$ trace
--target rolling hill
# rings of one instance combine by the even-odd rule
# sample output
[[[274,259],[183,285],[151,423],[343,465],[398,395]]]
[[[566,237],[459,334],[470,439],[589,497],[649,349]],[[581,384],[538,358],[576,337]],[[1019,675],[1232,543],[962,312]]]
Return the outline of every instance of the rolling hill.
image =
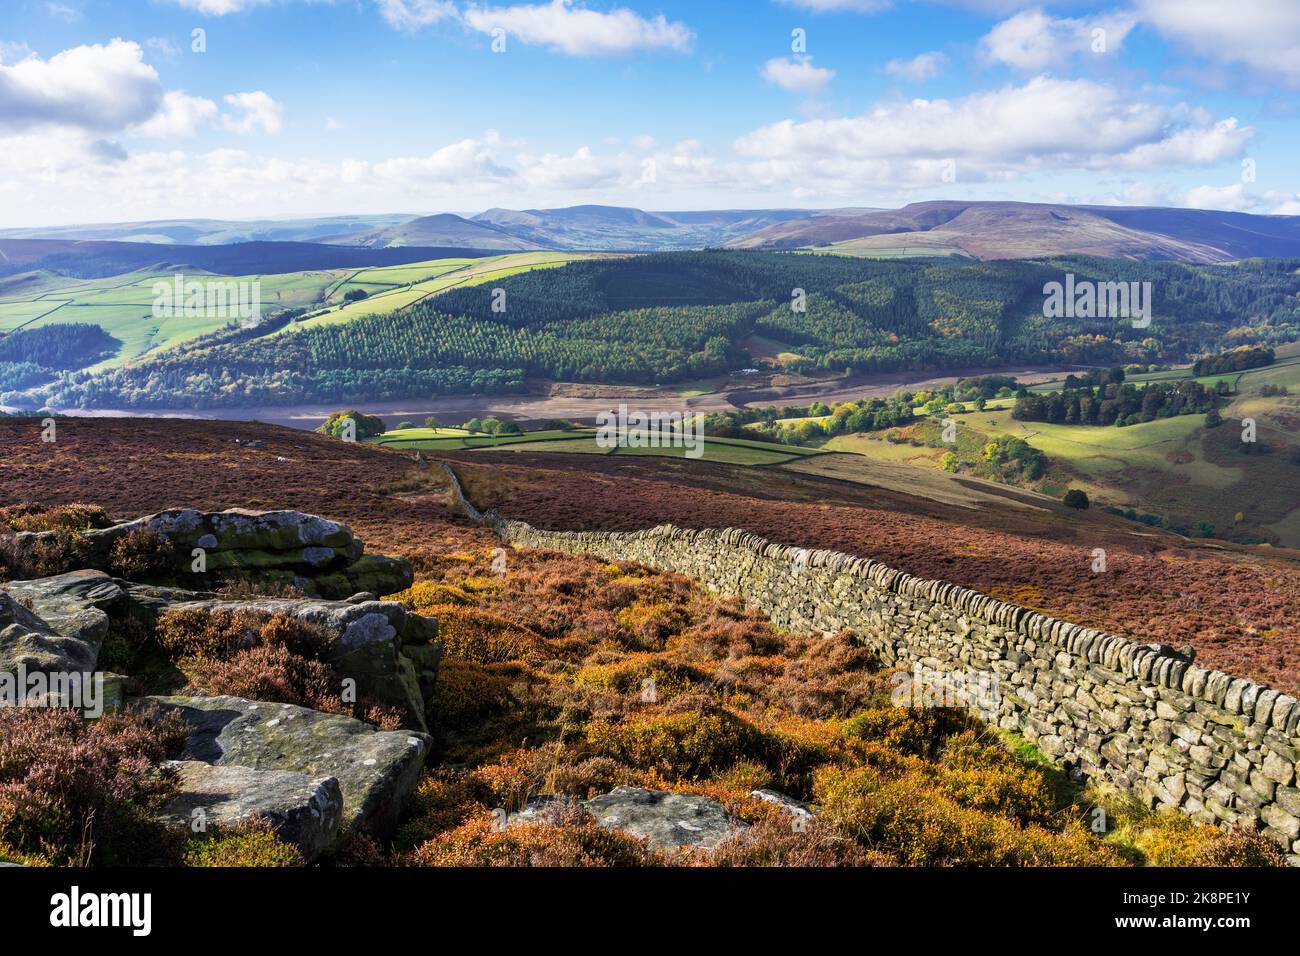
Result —
[[[536,244],[539,248],[638,251],[700,248],[720,245],[732,239],[808,215],[807,210],[729,210],[686,212],[647,212],[640,209],[597,205],[583,205],[565,208],[524,210],[492,209],[473,217],[473,221],[492,225]]]
[[[403,214],[350,215],[301,219],[240,221],[236,220],[186,219],[21,228],[0,230],[0,239],[60,239],[196,245],[219,245],[256,241],[297,242],[313,241],[348,234],[368,232],[407,221],[411,216]]]
[[[511,233],[492,224],[473,221],[454,214],[444,213],[414,219],[401,224],[357,235],[344,235],[332,237],[326,241],[342,245],[353,245],[374,248],[384,248],[433,245],[497,251],[535,251],[546,247]]]
[[[918,202],[897,210],[836,211],[775,224],[726,244],[734,248],[790,249],[816,247],[844,254],[868,255],[931,254],[983,259],[1031,258],[1071,254],[1134,260],[1162,259],[1200,263],[1224,262],[1253,257],[1282,257],[1300,254],[1300,217],[1256,215],[1218,211],[1149,207],[1075,206],[1006,202]]]
[[[310,243],[378,249],[420,247],[491,252],[556,251],[650,252],[714,248],[794,250],[807,249],[870,257],[945,256],[985,260],[1073,255],[1136,260],[1167,260],[1206,264],[1250,258],[1300,257],[1300,216],[1266,216],[1232,212],[1154,207],[1120,207],[946,200],[913,203],[897,210],[876,208],[728,210],[661,212],[605,205],[519,210],[496,207],[468,217],[446,212],[428,216],[342,216],[308,220],[244,222],[186,220],[0,231],[0,269],[17,243],[59,241],[70,243],[105,242],[156,248],[157,254],[133,252],[131,269],[178,258],[161,250],[179,245],[211,247],[255,242]]]

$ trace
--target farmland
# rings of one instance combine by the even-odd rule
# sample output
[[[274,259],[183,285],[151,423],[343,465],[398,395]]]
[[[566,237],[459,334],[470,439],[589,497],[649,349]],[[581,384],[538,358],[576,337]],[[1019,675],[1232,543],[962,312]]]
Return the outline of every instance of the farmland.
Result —
[[[1196,381],[1211,387],[1221,380],[1229,381],[1235,390],[1221,411],[1225,424],[1207,428],[1203,415],[1182,415],[1118,428],[1015,421],[1005,406],[953,415],[958,424],[955,449],[942,442],[938,420],[926,420],[903,430],[901,441],[891,441],[880,433],[839,436],[825,443],[827,449],[864,455],[871,459],[939,468],[946,452],[953,451],[964,462],[977,462],[986,442],[1001,436],[1019,437],[1047,455],[1048,468],[1036,487],[1057,496],[1068,487],[1081,488],[1098,504],[1120,507],[1235,540],[1300,546],[1300,464],[1296,458],[1300,439],[1300,346],[1280,346],[1275,365],[1227,375],[1204,376]],[[1133,376],[1131,382],[1191,379],[1190,369]],[[1241,441],[1243,418],[1257,422],[1259,440],[1251,446]],[[1263,386],[1287,389],[1289,394],[1262,395]],[[1034,392],[1051,391],[1052,384],[1032,386]]]
[[[107,278],[83,280],[38,273],[31,274],[32,281],[6,280],[0,287],[0,333],[57,324],[86,323],[98,325],[122,343],[116,355],[87,369],[92,373],[117,367],[146,355],[178,346],[239,323],[229,315],[181,315],[161,318],[153,315],[156,282],[171,285],[179,274],[186,280],[237,285],[259,283],[262,316],[290,309],[307,311],[300,324],[305,327],[345,322],[362,315],[395,310],[452,287],[495,280],[533,268],[559,265],[577,258],[574,254],[534,254],[442,259],[419,263],[356,269],[324,269],[275,274],[222,275],[198,270],[150,269]],[[366,291],[368,298],[345,302],[345,295],[356,289]]]
[[[397,450],[415,450],[437,452],[473,450],[477,449],[520,452],[572,453],[576,454],[689,458],[684,447],[665,445],[658,447],[604,447],[598,442],[596,430],[588,428],[548,429],[511,436],[497,436],[471,433],[459,428],[411,428],[390,431],[372,440],[374,444]],[[710,437],[702,441],[703,451],[699,457],[706,460],[739,465],[775,465],[818,456],[823,453],[813,449],[748,440]]]

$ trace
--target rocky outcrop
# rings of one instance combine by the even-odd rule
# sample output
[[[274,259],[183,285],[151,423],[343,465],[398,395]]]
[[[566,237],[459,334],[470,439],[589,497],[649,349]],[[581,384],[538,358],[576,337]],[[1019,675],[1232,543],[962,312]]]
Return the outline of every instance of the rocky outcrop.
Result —
[[[114,581],[100,571],[80,571],[49,578],[10,582],[0,587],[0,705],[19,703],[77,707],[91,717],[120,706],[123,696],[125,679],[120,675],[97,672],[98,655],[110,625],[108,610],[121,602],[124,593]]]
[[[746,824],[729,815],[718,801],[694,794],[651,790],[621,785],[609,793],[584,801],[583,806],[601,826],[621,831],[645,840],[652,849],[664,851],[711,851],[721,841],[745,828]]]
[[[186,760],[171,763],[178,772],[179,794],[166,804],[159,815],[169,822],[196,832],[222,831],[252,820],[267,820],[280,838],[297,845],[309,863],[328,851],[337,842],[344,806],[338,779],[331,776],[317,777],[295,771],[267,770]]]
[[[395,827],[404,803],[414,789],[431,741],[426,734],[404,731],[381,731],[361,721],[287,704],[258,702],[230,696],[208,697],[160,696],[139,698],[137,707],[177,711],[191,728],[183,758],[213,767],[275,772],[289,776],[263,777],[235,772],[218,774],[193,769],[188,787],[168,813],[185,816],[196,805],[209,805],[214,813],[232,820],[260,814],[282,824],[297,842],[319,843],[303,813],[320,812],[331,845],[356,832],[387,836]],[[334,781],[342,798],[336,826],[331,824],[330,780]],[[226,798],[214,792],[222,779],[237,785]]]
[[[364,553],[364,545],[347,526],[316,516],[294,511],[254,511],[235,509],[219,512],[201,512],[194,509],[173,509],[108,527],[80,532],[77,538],[85,567],[106,571],[119,570],[124,558],[117,550],[130,546],[129,536],[143,532],[169,545],[169,553],[153,556],[167,567],[150,571],[150,580],[199,588],[230,580],[248,580],[257,584],[293,586],[310,596],[341,599],[361,591],[385,596],[408,588],[413,579],[410,563],[400,558]],[[17,548],[31,552],[55,535],[51,532],[26,532],[16,535]]]
[[[396,602],[363,599],[355,602],[289,598],[232,599],[173,588],[161,588],[122,582],[129,601],[145,615],[155,617],[166,610],[208,613],[220,610],[240,610],[288,616],[320,627],[331,640],[325,659],[343,675],[355,680],[358,695],[405,709],[419,727],[424,728],[424,701],[432,691],[441,654],[435,620],[412,613]]]

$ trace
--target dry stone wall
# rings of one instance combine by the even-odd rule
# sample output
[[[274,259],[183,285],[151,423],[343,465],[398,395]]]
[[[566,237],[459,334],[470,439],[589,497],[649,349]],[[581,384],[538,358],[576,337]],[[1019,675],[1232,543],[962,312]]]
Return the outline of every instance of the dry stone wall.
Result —
[[[1300,863],[1300,791],[1297,787],[1297,760],[1300,756],[1300,705],[1295,698],[1230,674],[1197,666],[1189,654],[1070,623],[945,582],[920,579],[874,561],[839,553],[782,546],[741,530],[685,530],[668,525],[631,533],[544,531],[490,512],[481,516],[463,496],[453,476],[453,496],[470,515],[493,525],[505,540],[517,546],[632,561],[695,578],[716,594],[739,596],[787,630],[829,634],[850,629],[888,665],[952,675],[996,674],[997,695],[987,718],[1026,737],[1051,757],[1093,778],[1110,781],[1153,806],[1177,807],[1200,822],[1258,827],[1285,847],[1293,864]]]

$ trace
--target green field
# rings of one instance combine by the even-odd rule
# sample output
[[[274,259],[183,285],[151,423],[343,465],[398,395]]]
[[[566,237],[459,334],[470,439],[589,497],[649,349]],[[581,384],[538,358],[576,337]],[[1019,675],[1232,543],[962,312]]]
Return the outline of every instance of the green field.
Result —
[[[555,453],[575,453],[675,457],[686,457],[684,447],[604,448],[597,444],[596,429],[544,430],[513,436],[472,435],[460,429],[440,429],[414,428],[387,432],[369,441],[393,449],[439,451],[479,449]],[[821,455],[821,450],[751,440],[709,437],[705,439],[702,460],[745,465],[773,465]]]
[[[1216,536],[1300,546],[1300,344],[1279,347],[1276,364],[1225,376],[1206,376],[1197,380],[1209,386],[1224,378],[1235,383],[1236,393],[1221,410],[1225,424],[1207,429],[1203,415],[1185,415],[1123,427],[1069,425],[1015,421],[1008,406],[954,415],[959,425],[957,455],[964,460],[974,460],[985,443],[1001,435],[1020,437],[1049,457],[1047,471],[1035,487],[1057,496],[1067,487],[1083,489],[1095,503],[1135,509],[1191,528],[1203,521],[1214,525]],[[877,461],[938,467],[949,446],[939,447],[937,418],[908,427],[903,442],[891,443],[880,433],[838,436],[825,444],[826,450],[860,454]],[[1242,419],[1250,417],[1257,422],[1259,441],[1251,449],[1265,453],[1246,454],[1241,439]],[[1190,368],[1134,377],[1130,381],[1163,381],[1191,377]],[[1259,394],[1262,385],[1285,386],[1289,395],[1267,396]],[[1034,390],[1053,390],[1050,384]]]
[[[430,296],[456,287],[478,285],[541,268],[553,268],[588,256],[584,254],[535,252],[531,253],[513,253],[474,259],[446,259],[406,265],[359,270],[335,284],[328,292],[323,308],[304,317],[296,325],[307,328],[344,323],[364,315],[392,312],[412,305]],[[370,293],[367,298],[349,302],[343,301],[347,292],[358,287]]]
[[[224,276],[189,269],[182,272],[186,280],[228,283],[259,283],[263,317],[288,308],[322,307],[298,325],[307,326],[343,323],[363,315],[395,311],[449,288],[483,283],[539,268],[555,267],[585,256],[571,253],[520,253],[478,258],[450,258],[397,266],[356,269],[326,269],[266,275]],[[74,279],[38,272],[0,284],[0,333],[63,323],[94,323],[123,343],[114,356],[90,368],[95,371],[118,366],[132,359],[180,344],[239,322],[232,317],[184,316],[157,318],[153,315],[154,283],[174,281],[175,273],[163,270],[144,270],[97,280]],[[345,293],[359,287],[371,294],[366,299],[344,303]]]

